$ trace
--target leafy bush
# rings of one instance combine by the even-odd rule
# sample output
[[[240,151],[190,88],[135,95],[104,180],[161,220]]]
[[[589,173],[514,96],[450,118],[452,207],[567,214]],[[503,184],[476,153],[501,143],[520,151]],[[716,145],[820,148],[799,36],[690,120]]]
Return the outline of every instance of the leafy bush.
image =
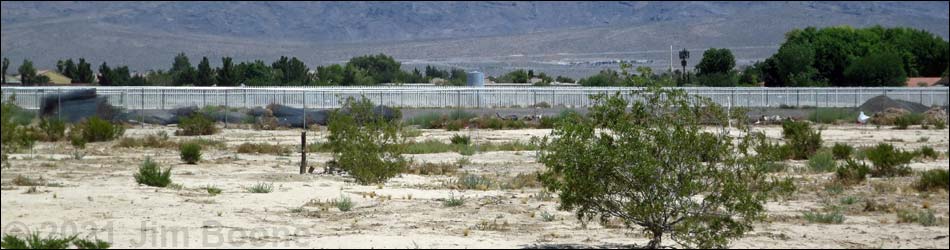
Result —
[[[206,186],[202,188],[209,194],[209,195],[214,196],[221,194],[223,191],[223,190],[215,186]]]
[[[109,249],[111,246],[111,244],[107,242],[99,240],[94,240],[78,239],[73,242],[73,245],[78,249]]]
[[[471,141],[471,138],[468,136],[463,136],[456,134],[450,139],[451,143],[455,145],[470,145]]]
[[[940,189],[950,190],[950,175],[948,175],[948,170],[938,169],[934,169],[922,173],[918,180],[914,184],[915,188],[920,191],[932,191]]]
[[[822,140],[821,133],[814,130],[811,127],[807,122],[797,121],[787,121],[783,123],[783,137],[786,141],[786,145],[790,148],[792,158],[796,160],[801,160],[806,159],[810,156],[815,154],[822,146]]]
[[[943,130],[947,128],[947,126],[946,121],[942,120],[936,120],[938,121],[933,121],[932,124],[936,130]]]
[[[206,115],[200,113],[196,113],[188,117],[182,117],[178,125],[179,129],[175,133],[176,136],[191,136],[212,135],[217,133],[218,129],[215,125],[214,121]]]
[[[752,229],[753,223],[762,219],[765,212],[763,205],[776,187],[764,174],[762,164],[769,161],[749,151],[758,147],[747,126],[740,127],[744,132],[738,146],[733,143],[733,138],[725,133],[729,120],[724,109],[707,98],[687,95],[685,91],[650,88],[647,92],[635,91],[632,99],[620,94],[592,96],[594,106],[590,109],[589,120],[559,123],[552,132],[553,139],[545,138],[538,160],[547,167],[540,179],[546,189],[560,193],[561,209],[575,212],[580,220],[619,218],[629,227],[638,226],[653,236],[647,247],[658,248],[666,234],[687,248],[722,248]],[[715,124],[717,133],[709,137],[703,123]],[[627,99],[642,100],[630,106]],[[701,157],[697,152],[708,151],[706,157]]]
[[[831,152],[825,151],[821,151],[809,158],[807,165],[808,165],[809,169],[817,173],[823,173],[835,171],[837,164]]]
[[[27,147],[31,148],[36,139],[35,135],[29,131],[27,126],[32,119],[32,116],[24,121],[19,121],[17,120],[20,115],[22,110],[11,103],[2,104],[2,113],[0,113],[0,131],[2,131],[2,135],[0,135],[0,141],[2,145],[2,151],[4,154],[15,152],[21,148]]]
[[[846,144],[837,143],[833,146],[832,150],[834,157],[834,159],[839,160],[845,160],[851,158],[852,155],[855,149],[851,146]]]
[[[143,185],[154,187],[161,187],[163,188],[168,186],[172,183],[171,178],[171,169],[170,167],[164,170],[163,170],[154,162],[150,158],[146,158],[146,159],[140,167],[138,172],[133,176],[138,184]]]
[[[249,193],[262,194],[270,193],[272,192],[274,187],[273,184],[269,184],[261,182],[256,184],[249,187],[245,188]]]
[[[73,127],[70,131],[70,139],[74,142],[74,146],[78,144],[84,145],[86,143],[111,141],[117,139],[123,135],[126,129],[120,124],[115,124],[97,117],[92,117],[73,126]]]
[[[332,201],[332,205],[336,207],[342,212],[346,212],[351,211],[354,206],[354,204],[351,199],[347,196],[343,195],[341,195],[341,197]]]
[[[194,143],[190,143],[181,144],[180,149],[180,156],[183,161],[189,164],[193,165],[200,161],[202,156],[201,149],[202,151],[201,145]]]
[[[866,180],[867,176],[871,170],[867,165],[863,163],[859,163],[852,159],[847,159],[846,164],[839,166],[836,172],[836,180],[840,183],[848,185],[858,184]]]
[[[333,111],[330,116],[328,143],[333,153],[333,157],[340,168],[350,174],[359,184],[375,184],[382,183],[404,171],[410,163],[403,156],[405,138],[401,136],[402,127],[400,122],[389,122],[380,115],[373,112],[374,104],[363,96],[359,101],[349,98],[341,104],[341,110],[347,110],[348,112]]]
[[[905,176],[911,174],[911,169],[907,166],[915,156],[913,153],[895,149],[892,145],[882,143],[875,147],[866,151],[867,157],[872,163],[874,168],[872,169],[871,173],[873,177],[888,177]]]
[[[39,125],[40,129],[44,132],[44,141],[50,141],[52,142],[59,141],[65,138],[66,127],[66,123],[64,121],[54,118],[48,119],[42,119]]]

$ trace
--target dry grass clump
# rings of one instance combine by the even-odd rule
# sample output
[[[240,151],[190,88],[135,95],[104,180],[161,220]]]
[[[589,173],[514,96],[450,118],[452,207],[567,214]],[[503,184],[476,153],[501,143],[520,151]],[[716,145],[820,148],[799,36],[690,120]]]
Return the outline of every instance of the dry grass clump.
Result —
[[[275,145],[263,143],[245,143],[238,146],[237,151],[238,153],[247,154],[267,154],[284,156],[292,154],[292,149],[284,146],[279,145]]]

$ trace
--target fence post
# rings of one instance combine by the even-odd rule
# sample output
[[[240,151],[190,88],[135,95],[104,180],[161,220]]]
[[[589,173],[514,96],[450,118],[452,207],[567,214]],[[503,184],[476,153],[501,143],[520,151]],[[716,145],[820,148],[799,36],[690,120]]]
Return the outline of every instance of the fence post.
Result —
[[[224,100],[225,98],[224,112],[225,110],[224,117],[224,123],[226,130],[228,127],[228,122],[229,110],[230,108],[228,95],[229,93],[229,89],[225,89]]]
[[[303,118],[304,116],[303,123],[303,128],[305,132],[308,128],[308,122],[307,103],[307,91],[304,90],[303,93]]]
[[[161,89],[161,109],[164,110],[165,110],[165,89]]]
[[[247,88],[243,89],[243,98],[244,108],[247,109],[249,108],[248,103],[247,92]]]
[[[203,106],[202,108],[209,106],[207,104],[207,90],[202,90]]]
[[[142,104],[140,108],[140,120],[142,128],[146,127],[145,126],[144,111],[145,113],[145,90],[143,87],[141,90],[141,104]]]
[[[58,118],[61,122],[62,120],[62,90],[61,88],[57,88],[57,97],[58,101],[57,106],[57,112]]]
[[[796,107],[799,108],[801,107],[800,96],[801,98],[800,90],[798,89],[796,89]]]
[[[306,173],[307,162],[307,158],[306,156],[307,152],[306,135],[307,131],[305,129],[301,134],[301,160],[299,172],[302,175]]]

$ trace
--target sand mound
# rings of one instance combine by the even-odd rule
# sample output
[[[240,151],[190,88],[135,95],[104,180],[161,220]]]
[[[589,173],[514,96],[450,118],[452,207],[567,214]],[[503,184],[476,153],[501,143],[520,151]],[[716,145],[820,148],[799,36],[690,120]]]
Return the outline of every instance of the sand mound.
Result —
[[[933,108],[924,113],[925,119],[925,123],[928,124],[937,124],[938,122],[942,122],[946,124],[948,120],[948,116],[946,111],[942,108]]]
[[[878,96],[869,100],[860,106],[859,110],[869,114],[875,114],[883,112],[889,109],[901,109],[915,113],[922,113],[928,111],[929,107],[918,103],[892,99],[886,96]]]
[[[910,111],[904,109],[898,108],[889,108],[881,112],[875,113],[870,120],[871,123],[877,125],[886,125],[884,126],[894,125],[897,119],[911,113]]]

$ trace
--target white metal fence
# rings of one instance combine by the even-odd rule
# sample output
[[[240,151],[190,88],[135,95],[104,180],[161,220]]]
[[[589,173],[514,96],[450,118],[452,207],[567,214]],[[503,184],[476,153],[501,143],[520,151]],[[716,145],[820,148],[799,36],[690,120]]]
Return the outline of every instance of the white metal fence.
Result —
[[[2,87],[2,98],[5,103],[14,95],[16,105],[28,109],[38,109],[42,97],[80,89],[94,88],[100,96],[106,96],[112,105],[132,110],[165,110],[189,106],[224,106],[240,108],[253,108],[275,103],[294,107],[314,109],[337,108],[340,100],[349,97],[365,96],[378,104],[404,108],[494,108],[544,106],[577,108],[591,106],[590,95],[604,93],[612,94],[616,92],[629,93],[637,88],[527,87],[523,88],[499,87],[472,88],[466,87],[337,87],[303,88],[286,87],[270,88],[173,87]],[[928,106],[948,106],[948,87],[931,87],[927,88],[682,88],[691,94],[708,97],[720,104],[736,107],[857,107],[873,97],[884,95],[894,99],[915,102]]]

